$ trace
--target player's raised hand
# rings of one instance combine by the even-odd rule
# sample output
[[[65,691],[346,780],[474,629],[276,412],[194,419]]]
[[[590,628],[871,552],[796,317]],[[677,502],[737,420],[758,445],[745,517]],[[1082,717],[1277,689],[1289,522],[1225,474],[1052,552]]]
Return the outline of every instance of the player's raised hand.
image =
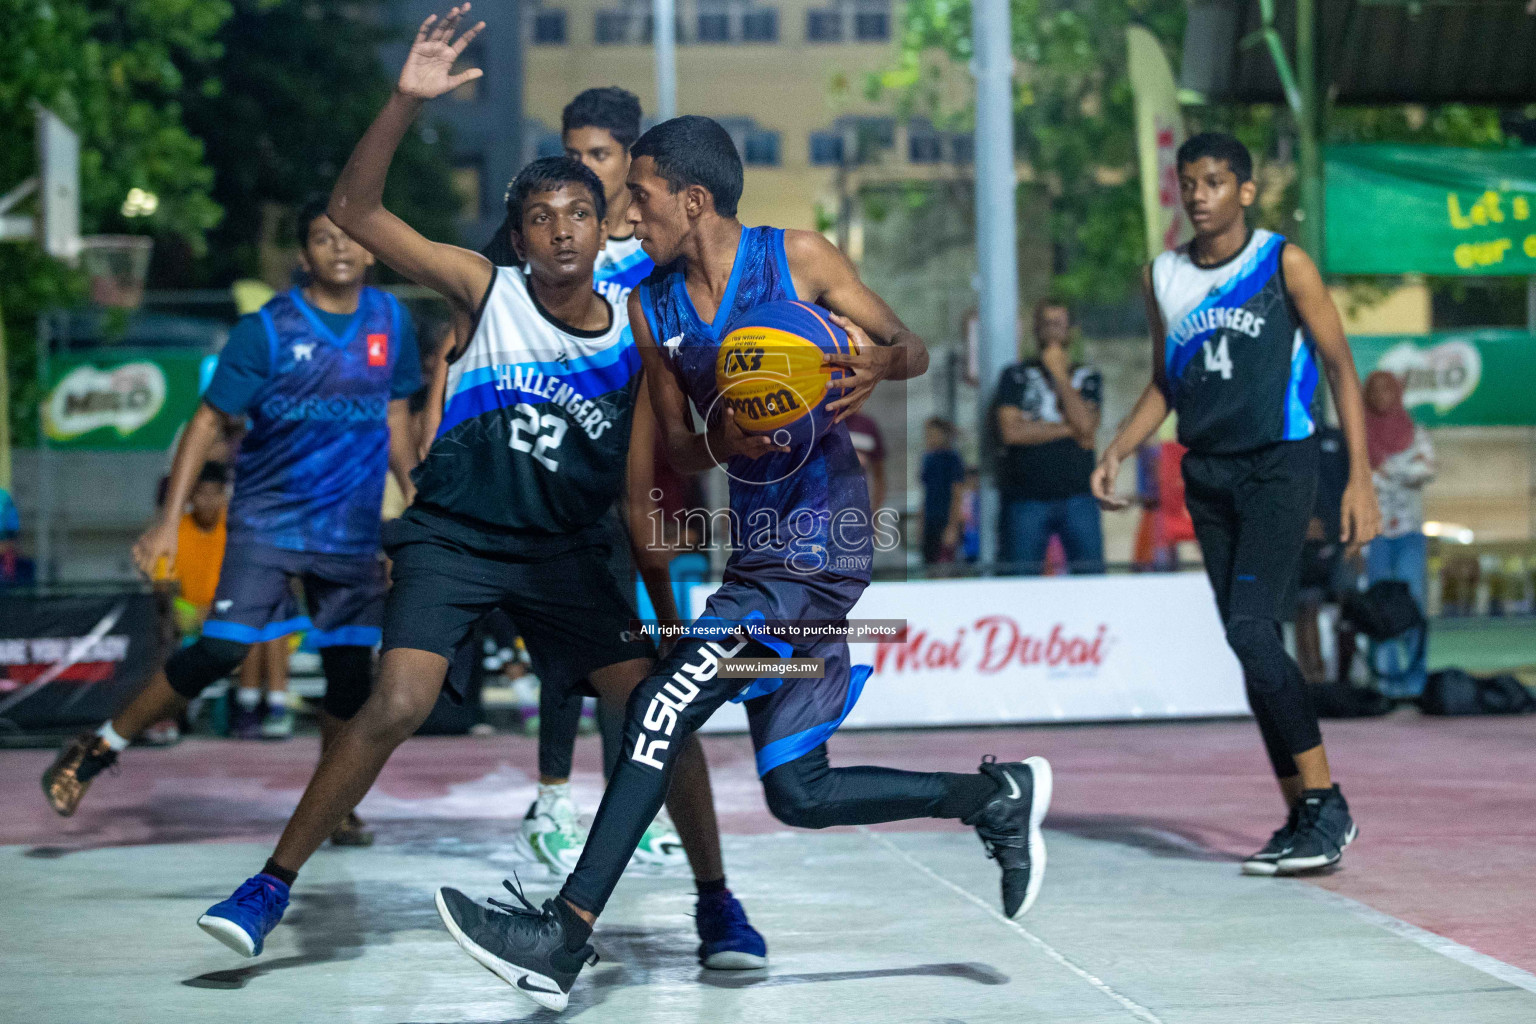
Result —
[[[727,406],[718,425],[709,431],[707,438],[708,450],[718,464],[722,465],[733,456],[740,456],[755,459],[774,452],[786,452],[790,450],[786,445],[777,444],[768,436],[746,432],[738,423],[734,409]]]
[[[847,372],[840,379],[832,381],[829,387],[844,391],[843,396],[827,404],[827,411],[835,413],[834,422],[841,422],[858,411],[873,392],[876,385],[888,376],[892,357],[892,348],[877,345],[861,327],[853,321],[833,312],[830,317],[849,337],[851,352],[847,354],[826,354],[823,364],[839,366]]]
[[[428,100],[452,91],[465,83],[481,77],[483,73],[480,68],[470,68],[456,75],[452,73],[452,68],[465,49],[485,26],[483,22],[478,22],[454,40],[462,19],[470,10],[471,4],[465,3],[454,7],[440,21],[434,13],[421,24],[402,70],[396,88],[402,95]]]

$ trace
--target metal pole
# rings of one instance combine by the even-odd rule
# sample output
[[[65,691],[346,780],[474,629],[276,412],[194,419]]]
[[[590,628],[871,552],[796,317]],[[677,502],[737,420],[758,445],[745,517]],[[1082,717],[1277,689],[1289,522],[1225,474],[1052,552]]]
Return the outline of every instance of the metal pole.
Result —
[[[653,22],[657,99],[656,116],[659,121],[668,120],[677,116],[676,56],[676,23],[675,0],[653,0]]]
[[[1323,246],[1323,185],[1319,135],[1321,128],[1318,105],[1318,79],[1315,61],[1316,40],[1315,17],[1315,0],[1297,0],[1296,27],[1296,71],[1302,108],[1297,112],[1301,190],[1301,206],[1303,217],[1299,234],[1303,249],[1321,266],[1325,265]]]
[[[990,396],[1001,370],[1014,359],[1018,300],[1015,175],[1010,0],[975,0],[973,11],[974,74],[976,81],[975,197],[980,333],[978,372],[981,391],[979,437],[990,437],[985,420],[989,414]],[[995,561],[999,509],[995,481],[989,481],[982,493],[983,562]]]
[[[38,411],[37,503],[36,560],[38,583],[54,584],[56,577],[53,555],[53,533],[55,514],[53,467],[41,402]],[[49,383],[52,318],[50,313],[39,314],[36,343],[37,355],[37,378],[41,385],[41,400],[45,402]]]

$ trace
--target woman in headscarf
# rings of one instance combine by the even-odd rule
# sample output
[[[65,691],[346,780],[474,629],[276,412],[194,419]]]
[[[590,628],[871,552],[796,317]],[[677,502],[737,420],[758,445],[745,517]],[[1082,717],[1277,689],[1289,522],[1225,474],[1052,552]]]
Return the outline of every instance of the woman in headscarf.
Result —
[[[1404,580],[1422,609],[1425,605],[1427,577],[1427,543],[1423,530],[1422,487],[1435,476],[1434,454],[1427,430],[1413,423],[1404,404],[1403,380],[1388,371],[1374,371],[1365,382],[1367,448],[1382,519],[1381,532],[1366,551],[1366,572],[1369,583],[1390,579]],[[1395,697],[1417,697],[1423,690],[1426,678],[1424,646],[1413,641],[1392,640],[1374,647],[1370,662],[1384,678],[1383,692]]]

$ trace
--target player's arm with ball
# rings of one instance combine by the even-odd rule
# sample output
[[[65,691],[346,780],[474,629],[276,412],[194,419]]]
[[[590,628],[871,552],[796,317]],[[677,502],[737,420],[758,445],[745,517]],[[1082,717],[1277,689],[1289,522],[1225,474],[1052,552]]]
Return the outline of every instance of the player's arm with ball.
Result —
[[[817,303],[832,311],[834,322],[850,336],[853,353],[826,355],[825,362],[848,372],[830,385],[846,393],[826,407],[841,421],[859,410],[881,380],[903,380],[921,376],[928,368],[929,354],[923,339],[906,327],[891,307],[861,281],[850,260],[820,233],[807,230],[785,230],[784,248],[796,292],[802,300]]]
[[[734,409],[727,407],[717,423],[711,425],[707,433],[699,434],[693,431],[688,399],[663,357],[653,336],[636,288],[629,296],[630,324],[642,359],[652,410],[671,466],[679,473],[690,474],[705,472],[737,455],[755,459],[771,452],[788,451],[787,446],[777,445],[767,436],[747,433],[737,422]]]
[[[382,200],[387,171],[397,148],[424,103],[482,75],[475,67],[453,75],[451,67],[485,24],[481,21],[453,40],[470,3],[454,7],[440,22],[434,14],[424,21],[415,38],[393,93],[351,154],[332,191],[327,214],[347,234],[400,274],[439,293],[460,313],[475,315],[493,280],[495,269],[487,259],[474,251],[429,240],[384,208]]]
[[[1121,425],[1114,438],[1105,449],[1096,468],[1090,478],[1090,490],[1105,510],[1124,509],[1130,502],[1114,493],[1122,461],[1132,455],[1158,429],[1171,410],[1163,377],[1163,349],[1165,333],[1163,318],[1152,288],[1151,271],[1149,267],[1144,270],[1143,280],[1147,317],[1152,346],[1151,377],[1128,417]]]

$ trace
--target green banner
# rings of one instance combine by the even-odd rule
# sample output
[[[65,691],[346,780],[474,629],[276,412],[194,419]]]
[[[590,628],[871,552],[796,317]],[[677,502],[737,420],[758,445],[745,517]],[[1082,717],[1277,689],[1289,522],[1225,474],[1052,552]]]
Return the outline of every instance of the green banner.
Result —
[[[205,354],[181,349],[127,349],[105,348],[54,357],[50,362],[47,391],[42,404],[42,424],[49,446],[58,448],[112,450],[168,449],[178,430],[195,411],[199,398],[199,370]]]
[[[1536,403],[1530,383],[1536,379],[1536,335],[1516,329],[1484,329],[1413,335],[1368,335],[1351,337],[1350,343],[1361,378],[1378,369],[1389,371],[1405,379],[1405,401],[1415,421],[1428,426],[1536,426]]]
[[[1498,150],[1380,145],[1341,145],[1326,149],[1325,261],[1328,272],[1353,274],[1536,275],[1536,147]]]

